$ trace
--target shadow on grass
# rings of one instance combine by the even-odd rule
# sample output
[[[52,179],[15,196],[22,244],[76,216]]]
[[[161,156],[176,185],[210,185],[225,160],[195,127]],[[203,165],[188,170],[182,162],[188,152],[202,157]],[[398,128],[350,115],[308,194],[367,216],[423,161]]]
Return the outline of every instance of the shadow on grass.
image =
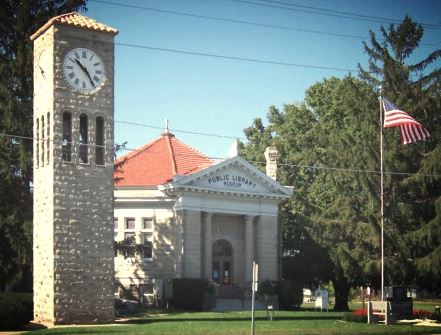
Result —
[[[176,318],[170,317],[158,318],[142,317],[130,319],[122,320],[116,320],[115,323],[118,324],[147,324],[151,323],[174,322],[229,322],[246,321],[250,321],[250,316],[244,316],[242,317],[218,317],[196,318],[188,317]],[[334,315],[312,316],[279,316],[275,315],[273,322],[282,321],[301,321],[324,320],[338,320],[342,317]],[[268,317],[256,317],[255,320],[258,321],[268,321]]]

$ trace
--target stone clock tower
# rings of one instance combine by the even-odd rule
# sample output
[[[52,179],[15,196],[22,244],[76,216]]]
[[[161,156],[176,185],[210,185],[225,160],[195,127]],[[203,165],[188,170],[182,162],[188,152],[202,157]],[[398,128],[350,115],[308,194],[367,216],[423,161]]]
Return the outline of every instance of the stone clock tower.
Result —
[[[53,18],[30,37],[34,43],[34,224],[33,234],[34,246],[34,320],[48,324],[101,323],[112,322],[114,315],[113,187],[114,101],[114,40],[117,30],[75,13],[70,13]]]

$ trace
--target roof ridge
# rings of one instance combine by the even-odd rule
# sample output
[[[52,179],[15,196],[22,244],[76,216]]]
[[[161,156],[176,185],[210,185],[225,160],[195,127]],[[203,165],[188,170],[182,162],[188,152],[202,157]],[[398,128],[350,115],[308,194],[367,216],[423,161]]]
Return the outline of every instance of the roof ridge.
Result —
[[[61,25],[78,27],[83,29],[108,33],[115,35],[118,34],[118,30],[114,28],[99,22],[96,20],[87,16],[79,14],[78,12],[72,12],[68,13],[64,13],[54,17],[49,20],[34,33],[30,37],[31,40],[34,40],[42,34],[53,25],[57,24]]]
[[[166,137],[168,148],[171,160],[172,165],[172,169],[173,175],[176,175],[177,173],[177,168],[175,156],[172,144],[171,142],[171,138],[175,136],[174,135],[168,132],[161,135],[164,137]]]
[[[210,158],[203,153],[191,146],[185,143],[178,139],[179,138],[174,137],[174,139],[182,145],[189,149],[196,154],[197,154],[211,161],[215,161],[214,160]]]

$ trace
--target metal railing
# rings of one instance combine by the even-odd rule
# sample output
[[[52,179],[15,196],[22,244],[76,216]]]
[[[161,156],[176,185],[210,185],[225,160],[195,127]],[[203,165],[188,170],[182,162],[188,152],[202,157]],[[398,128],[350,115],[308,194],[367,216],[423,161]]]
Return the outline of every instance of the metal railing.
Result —
[[[237,299],[241,302],[242,308],[243,310],[245,307],[245,292],[244,288],[241,287],[236,284],[233,284],[233,298]]]

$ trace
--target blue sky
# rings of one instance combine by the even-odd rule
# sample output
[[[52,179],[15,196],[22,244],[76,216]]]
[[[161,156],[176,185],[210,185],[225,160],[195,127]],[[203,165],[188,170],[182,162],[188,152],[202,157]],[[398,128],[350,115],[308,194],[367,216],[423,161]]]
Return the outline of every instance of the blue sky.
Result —
[[[369,30],[377,32],[382,24],[388,26],[392,21],[379,22],[371,18],[348,19],[341,11],[400,21],[407,13],[418,22],[439,25],[426,28],[420,52],[422,56],[441,47],[441,0],[332,0],[158,0],[89,0],[86,15],[120,30],[116,38],[115,83],[115,143],[127,142],[127,148],[136,148],[159,136],[168,117],[170,129],[178,138],[209,156],[219,158],[225,157],[234,137],[244,140],[243,129],[251,125],[254,119],[259,117],[265,120],[268,108],[273,105],[279,108],[304,99],[305,90],[316,82],[332,76],[341,77],[356,69],[358,62],[366,66],[368,58],[362,48],[362,38],[368,39]],[[273,63],[263,63],[158,50],[152,48],[261,60]],[[209,19],[207,17],[261,24],[254,25]],[[325,9],[328,15],[319,14],[315,7]],[[191,134],[200,133],[219,135],[226,137]],[[323,33],[350,35],[346,37],[329,35]],[[309,6],[315,8],[297,7],[291,5]],[[321,33],[306,32],[298,30],[317,31]],[[323,69],[323,67],[347,70]],[[261,25],[279,26],[270,28]],[[144,126],[123,123],[136,123]],[[287,63],[292,65],[273,64]]]

